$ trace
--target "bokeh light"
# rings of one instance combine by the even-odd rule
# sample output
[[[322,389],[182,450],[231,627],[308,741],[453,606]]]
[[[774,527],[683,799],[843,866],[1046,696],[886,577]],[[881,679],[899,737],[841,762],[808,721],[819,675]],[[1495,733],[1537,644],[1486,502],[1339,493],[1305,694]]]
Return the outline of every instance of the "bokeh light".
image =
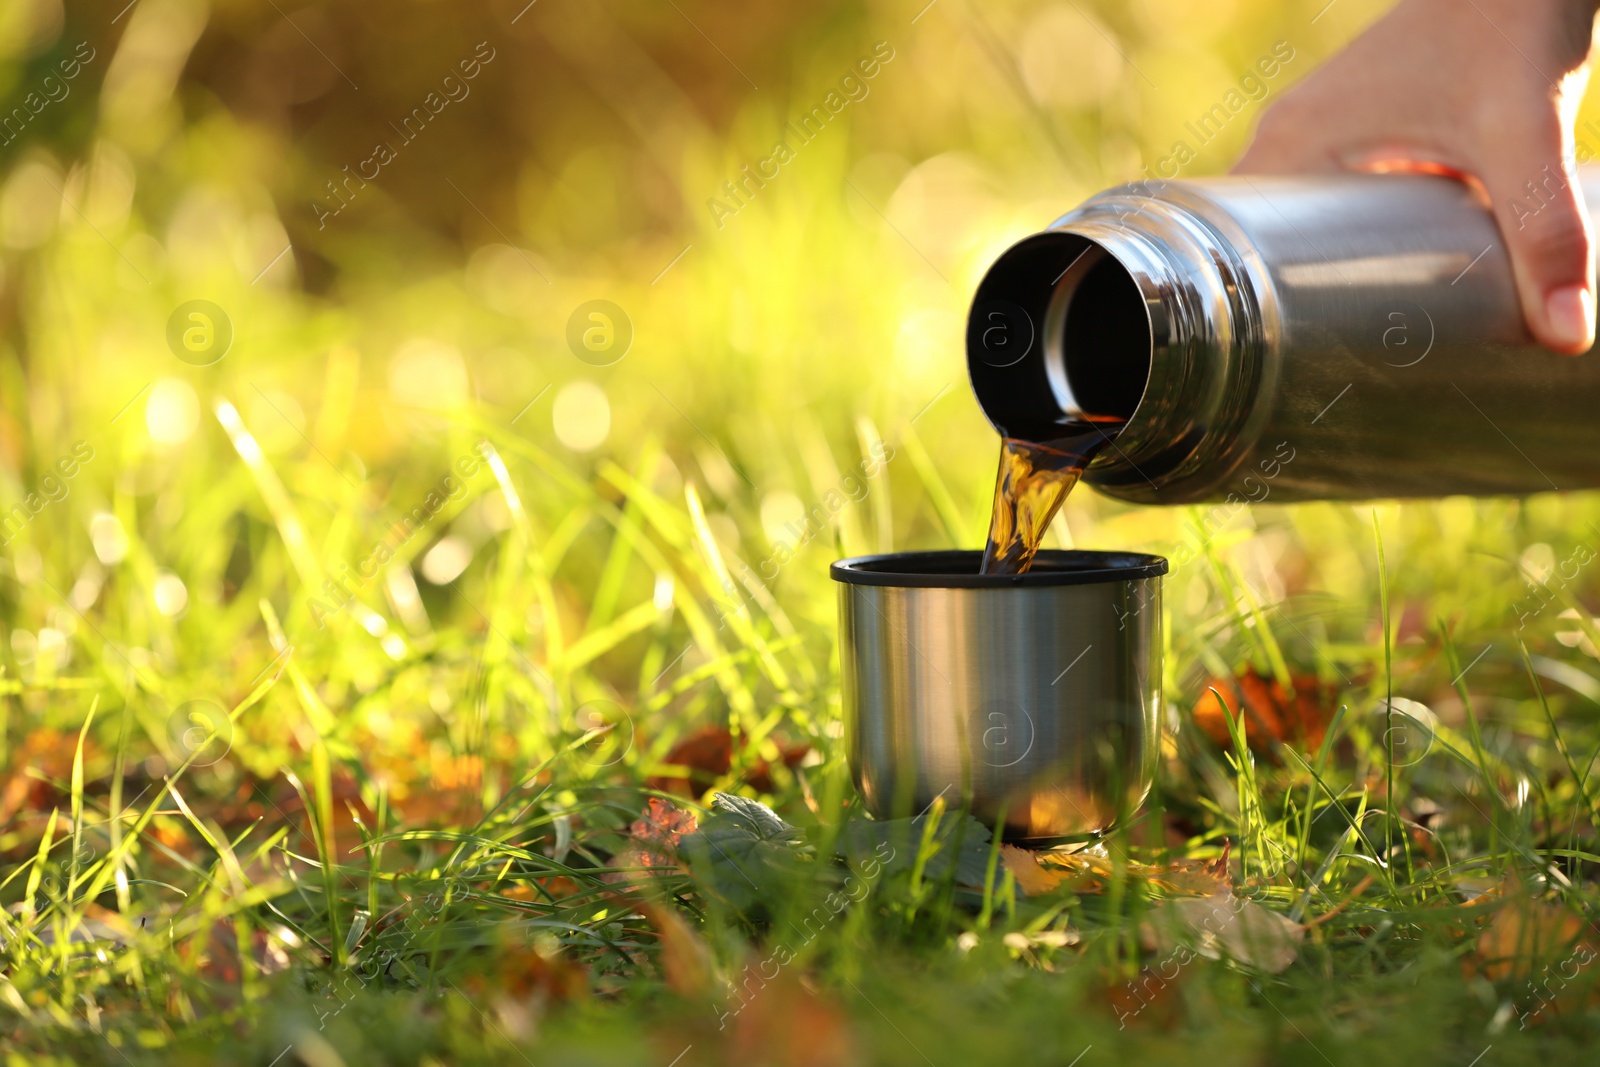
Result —
[[[151,437],[158,445],[175,446],[188,441],[196,431],[200,418],[200,402],[194,390],[185,380],[167,378],[156,382],[151,388],[145,411],[145,422]]]
[[[556,393],[552,414],[553,426],[557,439],[567,448],[580,452],[593,451],[605,442],[611,430],[611,406],[604,391],[594,383],[580,380],[565,385]]]

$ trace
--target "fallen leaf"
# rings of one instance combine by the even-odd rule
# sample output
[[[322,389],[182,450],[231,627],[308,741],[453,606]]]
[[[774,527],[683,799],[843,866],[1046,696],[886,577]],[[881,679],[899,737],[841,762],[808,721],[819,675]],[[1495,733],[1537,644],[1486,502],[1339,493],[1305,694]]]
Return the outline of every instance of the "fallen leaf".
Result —
[[[678,861],[678,847],[683,837],[697,831],[697,818],[694,813],[660,798],[650,797],[642,815],[630,825],[628,842],[613,857],[613,866],[621,868],[676,868]],[[613,871],[602,876],[602,880],[613,883],[628,883],[638,880],[638,874],[621,871]]]
[[[1165,865],[1152,866],[1145,872],[1152,883],[1169,893],[1211,895],[1231,887],[1229,872],[1229,860],[1232,840],[1224,837],[1222,853],[1212,861],[1181,860]]]
[[[484,771],[484,762],[481,756],[474,754],[454,754],[444,752],[431,755],[428,767],[431,779],[427,791],[441,793],[460,791],[476,792],[480,789]]]
[[[763,911],[770,902],[781,898],[794,878],[800,874],[801,833],[759,802],[717,794],[713,801],[713,811],[695,833],[682,836],[678,854],[697,875],[702,887],[734,908],[748,914]]]
[[[523,944],[509,947],[497,959],[497,966],[492,978],[495,992],[520,1000],[536,999],[546,1002],[580,1002],[588,999],[589,992],[588,976],[584,968],[567,957],[558,949],[551,952],[542,951],[535,945]]]
[[[668,986],[679,995],[698,998],[708,996],[711,990],[712,958],[709,948],[672,906],[638,897],[609,893],[607,899],[630,911],[637,912],[655,929],[659,944],[659,963]]]
[[[651,788],[688,797],[698,797],[728,773],[732,763],[733,739],[727,728],[706,725],[673,745],[663,762],[688,769],[687,776],[679,774],[656,775],[649,778],[646,783]]]
[[[1305,674],[1290,675],[1294,691],[1292,699],[1280,681],[1248,669],[1232,679],[1212,678],[1193,708],[1194,721],[1219,747],[1232,748],[1227,717],[1219,692],[1234,716],[1243,715],[1247,745],[1256,753],[1269,754],[1279,745],[1293,743],[1314,752],[1322,743],[1336,706],[1337,687]]]
[[[1580,972],[1600,955],[1600,934],[1580,915],[1560,903],[1531,899],[1518,886],[1502,884],[1498,894],[1484,894],[1480,900],[1502,894],[1504,899],[1476,941],[1473,952],[1463,960],[1463,970],[1467,977],[1481,976],[1495,982],[1511,982],[1511,1000],[1523,1027],[1579,1010],[1593,999],[1596,979],[1593,974],[1579,981]]]
[[[676,743],[663,760],[665,764],[687,768],[688,774],[675,773],[652,776],[646,782],[651,788],[691,798],[699,797],[728,775],[733,763],[734,737],[726,727],[712,725],[703,727]],[[758,792],[771,793],[774,785],[771,775],[771,766],[765,759],[757,759],[744,776],[744,781]],[[801,762],[810,751],[810,746],[802,743],[787,745],[779,743],[780,761],[790,768]]]
[[[1006,870],[1011,873],[1019,890],[1026,896],[1032,897],[1049,893],[1072,879],[1072,873],[1061,867],[1042,867],[1032,852],[1004,843],[1000,849],[1000,856]]]
[[[1515,886],[1501,886],[1504,899],[1477,939],[1472,953],[1462,961],[1466,977],[1480,976],[1496,982],[1511,982],[1511,1000],[1523,1027],[1542,1022],[1580,1009],[1594,997],[1595,975],[1579,980],[1580,973],[1600,955],[1600,935],[1582,916],[1560,903],[1532,899]]]
[[[650,797],[643,815],[630,826],[631,840],[638,846],[636,856],[639,866],[675,866],[678,843],[684,835],[695,832],[697,828],[697,816],[691,811],[680,808],[661,798]]]
[[[1271,974],[1281,973],[1295,961],[1306,927],[1247,898],[1239,897],[1225,884],[1208,896],[1167,899],[1156,906],[1141,928],[1141,937],[1152,951],[1168,955],[1181,946],[1191,946],[1196,953],[1211,959],[1226,958]]]
[[[14,771],[0,791],[0,825],[7,825],[15,814],[27,809],[40,810],[52,807],[51,798],[60,792],[52,786],[51,781],[63,782],[69,781],[77,743],[77,735],[44,727],[32,731],[13,747],[7,767]],[[85,737],[85,767],[95,759],[96,751],[94,739]]]
[[[1468,961],[1473,967],[1473,972],[1494,981],[1525,977],[1561,959],[1581,945],[1593,946],[1593,932],[1583,918],[1560,904],[1524,897],[1510,899],[1498,909],[1476,942],[1473,955]]]
[[[742,821],[759,837],[764,840],[793,838],[798,835],[798,831],[779,816],[770,808],[756,800],[728,793],[718,792],[712,796],[712,809]]]
[[[1181,860],[1166,864],[1146,864],[1132,861],[1124,862],[1123,873],[1125,877],[1143,882],[1165,894],[1208,896],[1229,888],[1229,842],[1225,839],[1222,854],[1213,861]],[[1046,886],[1046,892],[1067,881],[1075,892],[1092,894],[1104,891],[1114,874],[1114,865],[1102,847],[1096,846],[1073,852],[1045,851],[1033,854],[1021,849],[1014,849],[1056,880],[1037,883]],[[1028,895],[1034,895],[1025,887],[1024,878],[1034,877],[1024,866],[1021,875],[1010,861],[1007,865],[1018,878],[1018,883]]]
[[[1034,854],[1034,861],[1042,867],[1053,872],[1063,872],[1070,881],[1073,892],[1092,894],[1103,892],[1114,875],[1114,865],[1102,847],[1092,846],[1075,852],[1063,852],[1045,851]],[[1124,871],[1131,876],[1137,876],[1143,865],[1129,863]]]

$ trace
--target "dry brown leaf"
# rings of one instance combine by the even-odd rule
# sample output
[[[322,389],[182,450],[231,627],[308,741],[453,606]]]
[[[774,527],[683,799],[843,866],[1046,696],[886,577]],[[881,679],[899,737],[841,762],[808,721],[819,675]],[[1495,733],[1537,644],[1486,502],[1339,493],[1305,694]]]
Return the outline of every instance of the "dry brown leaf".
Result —
[[[428,767],[431,780],[428,784],[428,792],[445,793],[458,791],[477,792],[481,789],[484,771],[484,762],[482,756],[475,754],[461,754],[439,753],[431,756]]]
[[[1047,892],[1064,883],[1069,883],[1074,891],[1082,893],[1101,893],[1114,875],[1114,866],[1110,858],[1098,849],[1087,849],[1072,853],[1053,851],[1031,853],[1025,850],[1002,846],[1002,853],[1020,888],[1028,895],[1036,895],[1028,888],[1031,883],[1042,886],[1041,892]],[[1225,840],[1223,854],[1214,861],[1182,860],[1167,864],[1126,863],[1122,871],[1126,877],[1143,881],[1167,894],[1210,895],[1229,887],[1228,867],[1229,843]],[[1054,879],[1048,882],[1036,881],[1032,872],[1020,861],[1025,858]]]
[[[1018,888],[1025,896],[1035,896],[1049,893],[1071,879],[1073,873],[1060,867],[1047,867],[1041,866],[1034,853],[1006,843],[1000,847],[1000,857],[1006,869],[1012,874]]]
[[[728,774],[733,762],[734,738],[727,728],[713,725],[703,727],[676,743],[663,760],[665,764],[687,768],[689,775],[673,774],[653,776],[646,781],[651,788],[692,798],[701,796]],[[757,760],[744,776],[744,780],[759,792],[772,792],[771,766],[764,760]],[[810,751],[808,744],[779,745],[781,762],[788,767],[796,766]]]
[[[630,825],[628,842],[613,856],[613,865],[620,868],[646,868],[671,869],[677,866],[677,846],[684,835],[692,833],[697,829],[697,818],[693,812],[680,808],[660,798],[650,797],[643,815]],[[641,875],[636,872],[615,871],[602,876],[602,880],[621,885],[650,879],[651,875]]]
[[[686,997],[704,997],[710,995],[713,963],[710,951],[701,938],[670,905],[619,894],[608,894],[608,898],[626,910],[638,912],[656,931],[659,943],[659,961],[667,984],[675,992]]]
[[[1522,898],[1510,900],[1498,909],[1479,937],[1469,961],[1479,973],[1493,981],[1525,976],[1565,956],[1582,942],[1590,942],[1593,932],[1582,917],[1559,904]]]
[[[1292,699],[1279,681],[1248,669],[1233,679],[1212,678],[1193,709],[1195,724],[1220,747],[1232,748],[1224,702],[1218,698],[1219,691],[1234,716],[1243,715],[1246,740],[1252,751],[1269,755],[1277,745],[1292,743],[1314,752],[1322,743],[1336,706],[1337,688],[1310,675],[1299,674],[1290,676],[1294,691]]]
[[[584,968],[560,952],[545,953],[530,945],[520,945],[509,948],[498,960],[498,965],[492,977],[495,993],[519,1000],[540,1000],[546,1002],[580,1002],[588,999],[589,991],[588,975]]]
[[[630,826],[631,839],[638,845],[639,866],[670,866],[675,864],[677,847],[683,835],[695,832],[697,828],[697,818],[693,811],[680,808],[661,798],[650,797],[643,815]]]
[[[1477,939],[1472,954],[1463,960],[1463,971],[1468,977],[1481,976],[1492,981],[1511,981],[1513,1002],[1523,1027],[1579,1009],[1592,998],[1595,980],[1578,981],[1580,972],[1600,955],[1600,935],[1583,917],[1559,903],[1536,900],[1520,894],[1507,896]]]
[[[1110,859],[1096,848],[1075,852],[1046,851],[1032,854],[1035,863],[1045,870],[1058,875],[1071,884],[1072,891],[1091,894],[1103,892],[1113,876],[1113,865]],[[1141,865],[1131,863],[1127,869],[1131,871]]]
[[[1229,873],[1229,861],[1232,839],[1224,838],[1223,849],[1219,857],[1211,861],[1181,860],[1165,865],[1157,865],[1145,869],[1146,875],[1153,884],[1169,893],[1208,896],[1232,888]]]
[[[52,798],[59,793],[45,778],[64,783],[70,779],[77,743],[77,734],[39,727],[13,745],[6,767],[14,771],[0,790],[0,825],[7,825],[17,813],[26,810],[48,810],[52,805]],[[86,766],[95,759],[97,749],[92,736],[84,739]]]

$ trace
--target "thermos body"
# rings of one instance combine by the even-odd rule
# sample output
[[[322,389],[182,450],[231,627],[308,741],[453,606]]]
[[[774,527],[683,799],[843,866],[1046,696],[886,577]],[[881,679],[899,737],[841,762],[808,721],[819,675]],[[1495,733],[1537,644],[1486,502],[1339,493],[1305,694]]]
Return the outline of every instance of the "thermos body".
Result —
[[[1466,185],[1443,177],[1350,175],[1313,177],[1234,177],[1126,186],[1104,192],[1000,256],[976,293],[967,341],[973,387],[990,420],[1007,436],[1047,440],[1054,428],[1081,416],[1128,421],[1090,467],[1084,480],[1112,496],[1143,503],[1515,494],[1600,487],[1600,353],[1570,358],[1538,347],[1526,332],[1506,251],[1490,214]],[[1589,204],[1600,204],[1600,172],[1583,179]]]

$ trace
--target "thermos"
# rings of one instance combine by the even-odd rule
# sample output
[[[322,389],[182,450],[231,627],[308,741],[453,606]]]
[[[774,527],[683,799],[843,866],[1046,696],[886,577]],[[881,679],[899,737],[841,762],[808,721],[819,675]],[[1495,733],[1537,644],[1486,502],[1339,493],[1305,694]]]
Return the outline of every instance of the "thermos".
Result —
[[[1102,193],[999,256],[974,295],[967,339],[971,385],[987,417],[1004,436],[1047,441],[1081,419],[1126,424],[1089,467],[1084,480],[1111,496],[1142,503],[1517,494],[1600,487],[1600,352],[1572,358],[1536,346],[1525,327],[1507,253],[1491,216],[1466,185],[1443,177],[1348,175],[1309,177],[1233,177],[1126,185]],[[1588,203],[1600,206],[1600,171],[1583,179]]]

